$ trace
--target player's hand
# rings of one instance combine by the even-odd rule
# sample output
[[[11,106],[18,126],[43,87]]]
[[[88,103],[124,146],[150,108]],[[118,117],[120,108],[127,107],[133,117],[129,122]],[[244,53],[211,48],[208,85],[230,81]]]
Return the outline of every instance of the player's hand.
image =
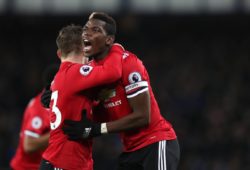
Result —
[[[69,140],[74,140],[85,139],[98,136],[101,135],[101,125],[97,123],[95,123],[88,119],[86,115],[86,111],[85,108],[82,112],[82,116],[80,121],[66,120],[64,120],[64,123],[62,129],[64,133],[65,134],[67,135]]]
[[[45,89],[42,94],[41,97],[41,102],[43,106],[43,107],[48,108],[49,108],[50,101],[52,92],[50,89],[50,84],[48,84],[45,88]]]

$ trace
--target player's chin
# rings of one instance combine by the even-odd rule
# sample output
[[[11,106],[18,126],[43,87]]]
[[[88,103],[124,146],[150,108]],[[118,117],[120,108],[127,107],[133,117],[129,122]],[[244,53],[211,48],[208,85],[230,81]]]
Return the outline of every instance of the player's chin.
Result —
[[[89,51],[87,53],[85,50],[84,55],[84,56],[88,58],[92,56],[93,54],[93,53]]]
[[[89,58],[98,58],[98,57],[101,53],[101,52],[96,50],[94,51],[93,49],[92,51],[88,51],[90,52],[84,54],[85,56]],[[86,54],[87,55],[85,55],[85,54]]]

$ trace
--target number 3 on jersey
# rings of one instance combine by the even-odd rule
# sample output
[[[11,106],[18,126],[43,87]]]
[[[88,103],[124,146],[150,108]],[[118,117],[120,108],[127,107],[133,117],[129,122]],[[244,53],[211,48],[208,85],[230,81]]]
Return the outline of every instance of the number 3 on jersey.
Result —
[[[50,122],[50,126],[53,131],[55,129],[60,125],[62,116],[61,117],[61,112],[57,106],[58,92],[59,91],[55,91],[52,93],[51,100],[53,100],[52,113],[54,113],[56,117],[54,122]]]

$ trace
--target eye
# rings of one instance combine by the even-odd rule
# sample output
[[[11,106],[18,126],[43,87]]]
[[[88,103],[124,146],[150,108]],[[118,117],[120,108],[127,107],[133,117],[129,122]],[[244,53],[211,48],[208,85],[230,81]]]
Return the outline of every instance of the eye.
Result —
[[[98,27],[94,27],[93,30],[93,32],[101,32],[101,29]]]
[[[87,28],[85,27],[84,26],[82,30],[84,31],[87,31]]]

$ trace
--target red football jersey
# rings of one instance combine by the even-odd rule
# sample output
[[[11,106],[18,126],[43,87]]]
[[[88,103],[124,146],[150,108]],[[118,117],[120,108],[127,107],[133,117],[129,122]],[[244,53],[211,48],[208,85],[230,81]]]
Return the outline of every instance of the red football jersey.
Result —
[[[115,120],[123,117],[131,113],[132,110],[128,102],[127,98],[131,98],[137,96],[137,95],[146,91],[149,91],[150,96],[151,108],[151,120],[149,126],[142,128],[135,129],[127,131],[120,133],[124,147],[124,152],[129,152],[134,151],[153,143],[163,140],[167,140],[176,139],[176,135],[174,130],[171,124],[163,118],[161,114],[156,100],[150,85],[150,81],[149,76],[141,60],[140,60],[133,54],[127,51],[123,54],[122,73],[122,78],[117,82],[105,87],[105,88],[112,89],[109,98],[104,101],[102,109],[99,107],[94,111],[98,111],[97,112],[94,117],[103,116],[104,112],[110,120]],[[103,60],[97,63],[93,60],[92,65],[97,65],[105,63],[107,61]]]
[[[15,155],[11,161],[11,168],[15,170],[36,170],[39,168],[42,156],[42,154],[43,150],[38,151],[33,153],[29,153],[29,154],[24,152],[23,144],[25,135],[30,136],[36,138],[48,132],[49,132],[50,128],[49,121],[49,110],[44,108],[41,104],[40,99],[41,93],[34,98],[30,101],[24,113],[22,123],[18,147]]]
[[[110,51],[107,57],[107,61],[104,65],[95,67],[89,65],[85,65],[68,62],[62,62],[57,74],[56,74],[51,86],[52,93],[50,107],[51,108],[50,115],[50,124],[51,130],[48,148],[46,150],[43,155],[44,159],[49,161],[56,167],[66,170],[93,170],[92,149],[92,140],[72,141],[67,140],[67,136],[63,132],[61,128],[65,119],[76,120],[81,120],[81,111],[86,108],[89,118],[91,111],[93,102],[89,93],[90,88],[100,85],[111,83],[121,78],[121,69],[123,49],[118,46],[113,46]]]

